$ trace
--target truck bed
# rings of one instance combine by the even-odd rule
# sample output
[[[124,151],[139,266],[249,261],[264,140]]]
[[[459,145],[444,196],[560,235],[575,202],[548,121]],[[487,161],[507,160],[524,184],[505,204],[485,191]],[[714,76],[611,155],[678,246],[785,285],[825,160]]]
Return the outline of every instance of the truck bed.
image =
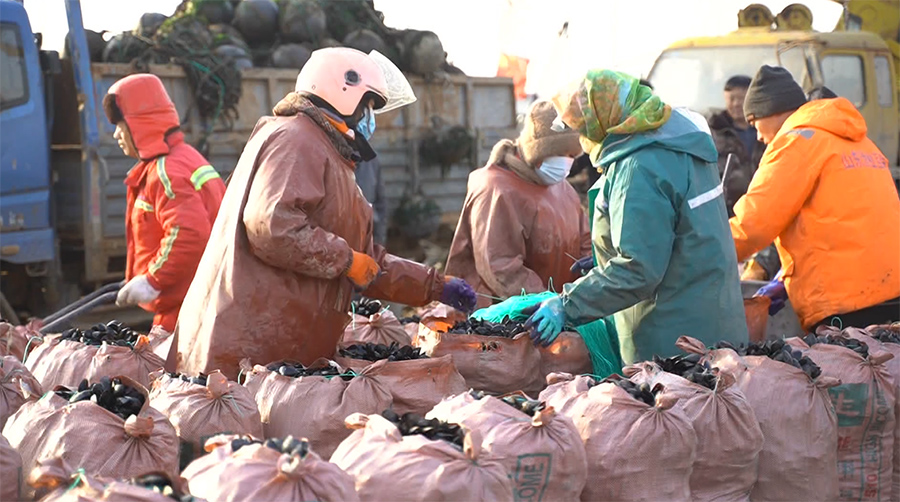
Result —
[[[480,78],[450,76],[437,82],[410,77],[418,101],[410,106],[377,116],[378,130],[372,142],[381,162],[389,213],[398,205],[404,193],[419,186],[424,195],[435,200],[444,212],[453,213],[460,209],[465,195],[468,172],[486,162],[492,147],[499,139],[514,137],[517,132],[512,79],[503,78]],[[59,234],[64,252],[84,252],[86,265],[85,281],[104,281],[120,277],[124,270],[125,194],[124,177],[135,161],[124,156],[113,137],[114,126],[108,123],[101,109],[96,113],[100,138],[97,154],[85,150],[81,144],[75,92],[71,83],[71,68],[65,61],[63,73],[55,82],[56,113],[53,137],[53,159]],[[241,152],[258,118],[270,114],[275,103],[294,88],[297,71],[254,67],[244,71],[238,119],[230,130],[223,124],[216,124],[209,139],[211,163],[225,179],[234,168]],[[440,167],[422,165],[417,154],[419,140],[430,131],[433,116],[439,116],[447,125],[463,125],[476,135],[476,147],[469,160],[453,166],[442,180]],[[182,128],[189,142],[196,144],[204,127],[194,106],[190,88],[181,67],[173,65],[150,65],[150,71],[162,79],[182,119]],[[113,82],[133,72],[128,64],[91,64],[97,107]]]

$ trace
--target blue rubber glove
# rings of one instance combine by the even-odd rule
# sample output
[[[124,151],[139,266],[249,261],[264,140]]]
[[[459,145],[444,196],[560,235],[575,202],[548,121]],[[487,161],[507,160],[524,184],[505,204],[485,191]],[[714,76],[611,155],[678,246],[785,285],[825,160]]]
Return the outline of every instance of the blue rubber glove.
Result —
[[[758,290],[754,296],[765,296],[771,299],[771,303],[769,309],[769,315],[772,316],[776,315],[781,309],[783,309],[788,298],[784,283],[779,273],[774,279]]]
[[[524,310],[523,313],[531,315],[524,326],[531,331],[530,335],[535,345],[540,345],[547,347],[553,343],[563,329],[566,321],[566,317],[561,298],[557,295]]]
[[[439,301],[444,304],[452,307],[468,314],[474,310],[477,302],[476,294],[472,287],[463,279],[448,276],[445,279],[444,287]]]
[[[574,263],[570,269],[571,272],[578,275],[583,275],[585,274],[595,267],[594,256],[592,255],[581,258]]]

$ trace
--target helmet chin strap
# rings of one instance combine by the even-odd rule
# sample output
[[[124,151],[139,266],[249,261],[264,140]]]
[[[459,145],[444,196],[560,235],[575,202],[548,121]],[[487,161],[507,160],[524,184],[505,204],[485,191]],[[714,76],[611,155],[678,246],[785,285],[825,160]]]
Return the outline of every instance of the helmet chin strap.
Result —
[[[317,96],[307,93],[302,94],[309,99],[326,115],[335,120],[344,122],[348,128],[354,132],[353,137],[347,136],[347,139],[354,148],[354,149],[359,156],[361,161],[370,161],[376,157],[376,153],[369,143],[362,135],[355,132],[357,121],[350,117],[346,117],[339,114],[332,106],[322,99]]]
[[[374,159],[377,155],[374,150],[362,134],[356,134],[354,139],[351,142],[358,153],[362,161],[369,161]]]

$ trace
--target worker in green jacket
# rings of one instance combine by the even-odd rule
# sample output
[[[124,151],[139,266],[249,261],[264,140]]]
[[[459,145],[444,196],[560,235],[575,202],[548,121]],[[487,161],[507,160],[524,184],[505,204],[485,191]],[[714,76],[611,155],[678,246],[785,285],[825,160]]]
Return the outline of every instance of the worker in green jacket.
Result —
[[[673,345],[680,335],[690,335],[710,345],[722,340],[737,344],[748,340],[734,244],[730,232],[717,163],[717,153],[704,117],[684,109],[672,109],[634,78],[611,70],[595,70],[553,100],[560,113],[554,127],[578,130],[583,148],[604,173],[589,192],[594,256],[576,263],[585,275],[564,287],[562,293],[534,307],[528,323],[536,342],[549,345],[566,325],[578,326],[614,314],[623,363],[627,364],[680,352]]]

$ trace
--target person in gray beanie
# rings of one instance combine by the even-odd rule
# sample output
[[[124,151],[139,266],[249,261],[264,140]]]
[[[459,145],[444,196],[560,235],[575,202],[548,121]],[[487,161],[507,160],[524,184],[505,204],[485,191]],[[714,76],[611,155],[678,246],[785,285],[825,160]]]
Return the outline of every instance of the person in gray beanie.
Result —
[[[808,100],[787,69],[763,66],[751,83],[744,104],[744,114],[767,147],[747,192],[735,205],[730,224],[738,259],[742,261],[774,241],[783,267],[776,278],[756,293],[771,299],[770,314],[774,315],[789,298],[804,330],[813,332],[817,326],[835,324],[863,328],[875,324],[888,324],[900,319],[900,228],[900,204],[886,158],[868,137],[865,119],[850,101],[822,88],[819,99]]]
[[[746,120],[756,127],[760,141],[769,144],[787,118],[796,110],[808,102],[806,94],[786,68],[763,65],[751,82],[744,101],[743,109]]]

